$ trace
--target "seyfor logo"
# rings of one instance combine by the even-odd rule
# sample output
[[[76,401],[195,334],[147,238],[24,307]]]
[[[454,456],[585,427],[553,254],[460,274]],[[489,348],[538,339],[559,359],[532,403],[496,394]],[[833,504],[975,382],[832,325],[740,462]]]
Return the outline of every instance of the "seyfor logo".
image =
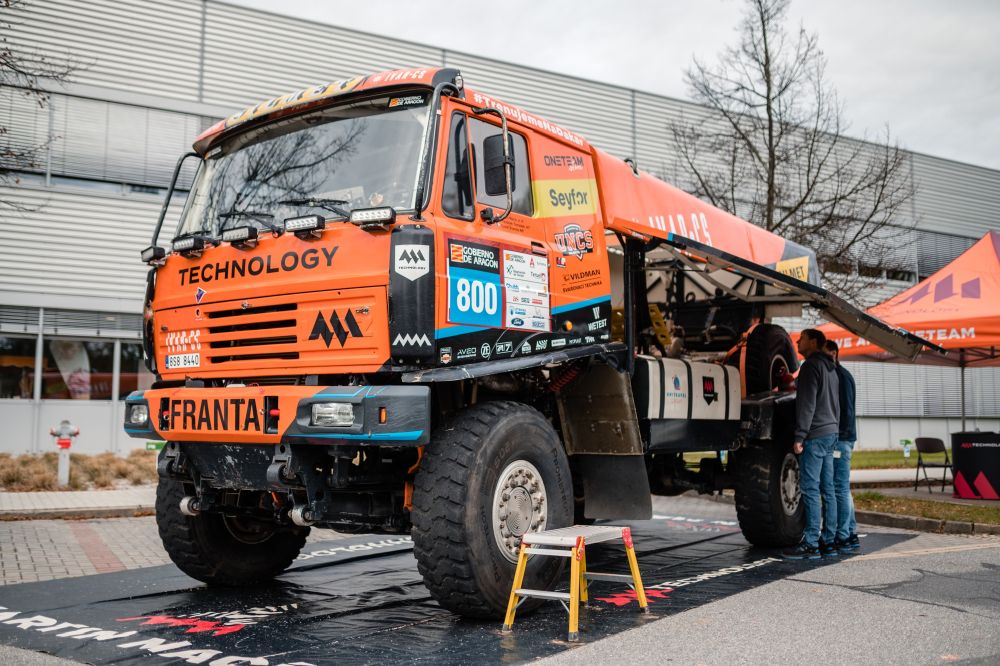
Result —
[[[582,260],[584,254],[593,252],[594,245],[592,232],[589,230],[585,230],[577,224],[573,223],[565,225],[563,231],[554,235],[554,243],[559,251],[564,255],[575,256]]]
[[[401,244],[395,246],[394,271],[401,276],[409,280],[414,281],[429,273],[429,246],[422,244]]]

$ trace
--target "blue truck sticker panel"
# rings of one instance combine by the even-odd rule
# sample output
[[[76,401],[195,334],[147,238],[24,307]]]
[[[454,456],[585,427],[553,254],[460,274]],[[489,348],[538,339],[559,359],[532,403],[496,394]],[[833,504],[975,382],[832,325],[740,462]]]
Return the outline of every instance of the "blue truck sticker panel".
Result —
[[[450,238],[448,257],[448,321],[452,323],[500,328],[503,324],[500,248]]]
[[[545,257],[451,237],[448,241],[448,319],[450,323],[543,332],[551,332],[551,319],[548,284],[548,262]]]

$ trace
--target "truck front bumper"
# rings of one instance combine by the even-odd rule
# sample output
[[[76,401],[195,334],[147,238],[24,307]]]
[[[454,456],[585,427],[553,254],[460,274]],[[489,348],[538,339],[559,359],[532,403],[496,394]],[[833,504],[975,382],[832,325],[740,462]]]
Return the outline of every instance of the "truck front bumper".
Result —
[[[344,444],[392,446],[421,446],[428,443],[431,423],[430,389],[426,386],[332,386],[328,387],[286,386],[242,386],[221,388],[175,387],[132,392],[126,399],[124,428],[131,437],[182,442],[211,442],[233,444]],[[350,406],[351,423],[337,426],[317,425],[313,419],[313,405],[318,403],[345,404]],[[344,415],[348,408],[339,408]]]

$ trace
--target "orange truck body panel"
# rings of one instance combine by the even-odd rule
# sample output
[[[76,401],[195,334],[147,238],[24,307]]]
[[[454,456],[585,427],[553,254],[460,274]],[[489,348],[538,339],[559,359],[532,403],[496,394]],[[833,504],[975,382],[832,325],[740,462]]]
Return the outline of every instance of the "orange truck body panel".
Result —
[[[529,354],[556,347],[610,341],[611,286],[606,231],[644,239],[685,236],[755,262],[806,278],[815,271],[813,254],[766,231],[715,208],[595,148],[578,135],[519,108],[465,88],[462,97],[442,97],[427,207],[419,223],[399,217],[395,227],[418,224],[434,232],[435,364],[461,364]],[[329,224],[320,240],[302,240],[290,233],[273,239],[264,233],[255,249],[237,249],[224,243],[192,258],[171,253],[157,271],[155,295],[150,307],[156,364],[163,381],[294,377],[392,372],[389,286],[394,267],[389,233],[364,231],[346,222]],[[533,215],[514,213],[497,225],[482,223],[477,202],[473,221],[448,217],[442,210],[442,183],[452,114],[485,106],[502,109],[512,132],[523,136],[527,145],[533,204]],[[307,89],[254,106],[212,126],[195,141],[195,149],[205,156],[222,140],[247,129],[342,100],[346,96],[389,87],[429,89],[443,69],[394,70]],[[492,325],[474,325],[452,308],[461,279],[483,256],[497,275],[500,312]],[[179,427],[159,435],[180,440],[275,443],[281,436],[257,431]],[[293,386],[267,386],[267,395],[279,397],[282,425],[293,401],[309,390]],[[208,388],[171,388],[145,392],[151,406],[160,399],[183,400],[185,392],[205,392]],[[496,117],[484,114],[477,119],[498,125]],[[167,368],[166,356],[179,361]],[[244,389],[255,395],[265,389]]]

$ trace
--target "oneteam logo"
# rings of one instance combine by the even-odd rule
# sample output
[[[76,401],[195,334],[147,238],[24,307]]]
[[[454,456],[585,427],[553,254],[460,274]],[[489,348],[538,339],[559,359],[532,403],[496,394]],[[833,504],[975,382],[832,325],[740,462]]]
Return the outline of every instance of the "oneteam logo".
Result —
[[[342,321],[336,310],[331,314],[328,321],[321,312],[317,313],[313,328],[309,337],[309,341],[320,339],[324,341],[326,347],[329,348],[335,336],[341,347],[343,347],[348,337],[361,338],[363,334],[352,312],[348,309]]]

